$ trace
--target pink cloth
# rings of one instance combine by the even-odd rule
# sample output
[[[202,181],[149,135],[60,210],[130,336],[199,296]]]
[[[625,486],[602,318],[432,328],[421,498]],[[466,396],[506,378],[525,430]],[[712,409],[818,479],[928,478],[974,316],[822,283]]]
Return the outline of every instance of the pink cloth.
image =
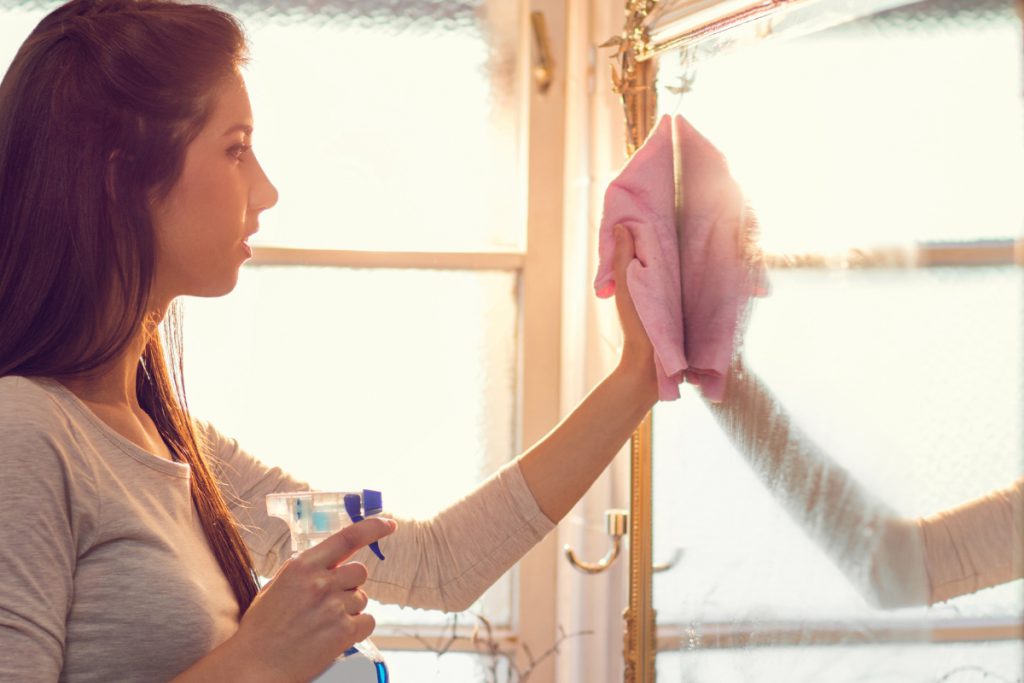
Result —
[[[680,397],[678,384],[685,380],[698,385],[709,400],[718,401],[723,397],[726,373],[745,326],[751,296],[767,293],[767,277],[756,239],[756,223],[720,152],[681,117],[664,116],[642,147],[638,149],[606,191],[599,235],[599,264],[595,282],[596,295],[603,298],[615,294],[613,225],[624,225],[633,235],[637,257],[627,267],[628,285],[638,313],[654,349],[658,375],[660,400],[672,400]],[[682,184],[681,228],[677,233],[675,167],[681,158]]]

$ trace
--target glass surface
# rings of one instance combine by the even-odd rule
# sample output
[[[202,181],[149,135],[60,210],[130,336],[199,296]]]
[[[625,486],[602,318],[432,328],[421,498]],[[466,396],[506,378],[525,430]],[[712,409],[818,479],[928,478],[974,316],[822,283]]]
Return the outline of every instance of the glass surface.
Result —
[[[237,290],[219,299],[184,300],[185,372],[190,407],[195,415],[210,421],[262,461],[279,467],[321,489],[373,488],[383,491],[386,510],[401,516],[426,517],[461,497],[515,454],[515,383],[517,276],[511,273],[410,270],[361,270],[289,267],[244,267]],[[497,624],[508,623],[511,585],[506,577],[475,607]],[[391,608],[378,612],[382,621],[443,623],[441,614]]]
[[[789,437],[801,446],[814,442],[827,459],[826,473],[845,473],[845,489],[790,489],[792,473],[759,473],[689,386],[677,402],[659,404],[654,413],[654,562],[684,552],[678,566],[654,576],[654,602],[663,652],[658,655],[658,680],[696,682],[765,681],[1021,681],[1024,676],[1020,638],[977,643],[931,644],[934,629],[961,628],[954,638],[984,638],[984,626],[1019,632],[1024,614],[1024,582],[1018,580],[927,607],[883,608],[871,605],[853,576],[871,568],[851,568],[828,517],[793,512],[808,495],[817,511],[865,506],[864,520],[887,514],[909,520],[938,512],[1013,483],[1024,471],[1024,268],[1013,266],[852,268],[841,259],[827,259],[817,268],[772,269],[770,295],[755,302],[742,347],[748,377],[759,376],[783,407],[762,420],[776,430],[790,420],[802,434]],[[788,41],[778,40],[722,53],[697,64],[692,92],[680,96],[670,91],[682,72],[671,55],[660,58],[659,113],[680,113],[723,151],[760,218],[763,246],[767,252],[829,255],[938,242],[971,243],[1019,239],[1024,221],[1024,109],[1022,105],[1021,24],[1010,1],[959,12],[967,3],[941,2],[910,6]],[[872,528],[864,526],[862,547],[871,547]]]
[[[254,150],[280,194],[279,204],[261,217],[261,229],[252,244],[328,249],[403,251],[515,251],[525,249],[525,224],[521,211],[524,188],[519,153],[521,127],[517,67],[518,15],[515,4],[419,0],[404,0],[385,3],[365,2],[340,5],[301,2],[215,3],[239,16],[249,36],[252,59],[245,72],[255,117]],[[0,1],[0,65],[4,70],[31,29],[55,3]]]
[[[771,41],[697,63],[693,91],[680,97],[669,90],[686,71],[671,54],[659,60],[659,106],[662,113],[680,113],[729,157],[730,167],[759,214],[764,248],[770,252],[831,250],[941,240],[973,240],[1019,236],[1024,219],[1020,188],[1024,186],[1024,130],[1020,24],[1011,2],[1001,2],[1001,11],[979,14],[922,13],[917,22],[909,21],[910,7],[898,11],[893,19],[869,18],[792,41]]]
[[[524,222],[520,220],[519,121],[516,91],[516,12],[490,4],[403,0],[399,2],[352,4],[346,12],[303,12],[301,3],[274,3],[270,10],[243,4],[239,12],[249,32],[253,58],[246,72],[256,118],[255,150],[280,192],[280,203],[264,217],[257,243],[318,248],[431,251],[522,250],[525,241]]]
[[[746,364],[764,380],[802,430],[864,486],[902,516],[925,516],[1011,483],[1024,469],[1021,451],[1024,426],[1022,313],[1024,309],[1024,275],[1018,267],[972,269],[793,271],[772,272],[772,295],[757,305],[745,342]],[[1020,582],[980,592],[915,615],[909,610],[886,612],[869,609],[848,580],[756,476],[693,391],[686,390],[681,401],[659,404],[655,412],[655,561],[666,559],[677,546],[685,555],[677,569],[654,576],[658,622],[759,620],[878,619],[944,615],[993,616],[1018,614],[1022,607]]]

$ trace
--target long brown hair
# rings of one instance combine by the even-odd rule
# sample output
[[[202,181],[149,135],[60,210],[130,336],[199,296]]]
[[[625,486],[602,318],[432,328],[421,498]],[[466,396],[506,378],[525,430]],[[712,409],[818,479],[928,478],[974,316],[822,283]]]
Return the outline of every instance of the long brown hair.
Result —
[[[137,373],[137,396],[174,456],[190,465],[192,497],[210,544],[244,614],[258,590],[251,560],[200,446],[188,414],[180,374],[180,345],[171,343],[175,382],[171,378],[159,332],[146,318],[155,258],[151,201],[166,196],[182,172],[186,149],[211,115],[214,87],[243,63],[247,53],[243,31],[231,16],[210,6],[151,0],[71,0],[44,18],[22,45],[0,85],[0,375],[67,377],[90,372],[122,353],[142,329],[150,331]],[[171,315],[171,342],[181,335]]]

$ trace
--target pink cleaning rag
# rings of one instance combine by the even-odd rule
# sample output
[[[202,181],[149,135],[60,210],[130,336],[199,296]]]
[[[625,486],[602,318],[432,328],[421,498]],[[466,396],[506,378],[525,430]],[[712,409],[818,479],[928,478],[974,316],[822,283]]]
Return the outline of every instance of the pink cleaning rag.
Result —
[[[756,239],[756,223],[720,152],[681,117],[664,116],[642,147],[638,149],[606,191],[599,235],[599,264],[595,282],[596,295],[603,298],[615,294],[613,226],[621,224],[631,231],[637,256],[627,267],[628,286],[639,316],[655,350],[660,400],[672,400],[680,397],[678,384],[685,380],[700,386],[705,397],[716,402],[723,398],[726,374],[745,326],[751,297],[767,293],[767,277]],[[676,173],[681,170],[681,220],[676,221]]]

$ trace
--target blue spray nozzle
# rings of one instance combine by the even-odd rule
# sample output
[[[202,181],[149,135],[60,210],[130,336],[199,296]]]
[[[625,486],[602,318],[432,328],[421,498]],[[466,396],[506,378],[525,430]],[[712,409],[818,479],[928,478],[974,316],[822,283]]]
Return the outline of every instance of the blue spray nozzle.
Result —
[[[381,510],[381,496],[380,492],[368,491],[376,496],[374,504],[376,509],[371,508],[368,501],[366,501],[366,494],[368,490],[364,490],[363,501],[358,494],[348,494],[344,496],[344,504],[346,511],[353,522],[358,522],[364,520],[363,507],[365,504],[366,509],[365,513],[369,515],[378,514]],[[381,551],[377,542],[370,543],[369,548],[379,559],[384,560],[385,558]]]
[[[382,496],[381,492],[367,489],[363,489],[363,507],[365,516],[370,516],[378,514],[383,511],[382,500]]]

